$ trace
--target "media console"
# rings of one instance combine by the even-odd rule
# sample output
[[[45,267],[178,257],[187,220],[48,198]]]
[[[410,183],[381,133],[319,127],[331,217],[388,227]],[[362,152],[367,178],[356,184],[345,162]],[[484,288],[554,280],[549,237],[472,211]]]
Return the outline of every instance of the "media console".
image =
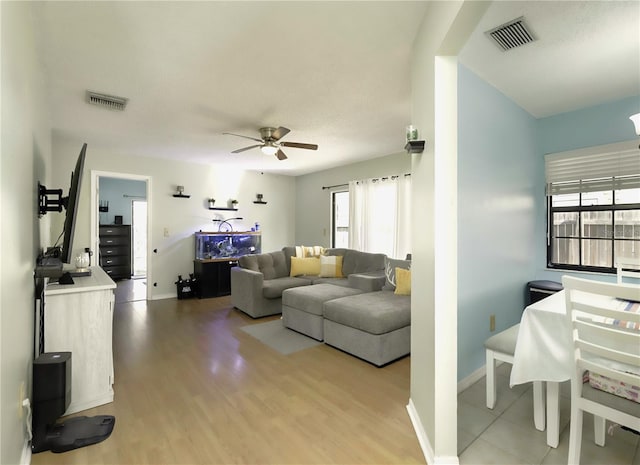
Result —
[[[47,352],[71,352],[73,357],[71,382],[71,402],[64,415],[84,410],[113,401],[114,393],[112,386],[114,382],[112,339],[112,326],[116,284],[99,266],[92,266],[90,276],[74,277],[74,284],[47,283],[44,289],[44,317],[38,319],[43,328],[40,332],[38,353]]]

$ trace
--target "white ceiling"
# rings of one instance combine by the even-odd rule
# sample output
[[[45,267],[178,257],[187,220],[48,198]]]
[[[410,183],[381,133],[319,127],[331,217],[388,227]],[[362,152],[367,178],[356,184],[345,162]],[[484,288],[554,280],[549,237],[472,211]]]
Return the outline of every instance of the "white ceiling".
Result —
[[[426,10],[427,2],[41,2],[36,9],[55,133],[87,143],[91,147],[133,155],[172,158],[203,163],[231,163],[242,168],[296,175],[399,152],[404,144],[404,128],[411,118],[410,75],[412,43]],[[494,2],[460,56],[461,62],[537,118],[640,94],[640,2]],[[235,155],[230,151],[253,144],[249,140],[221,134],[226,131],[258,138],[259,127],[282,125],[292,130],[283,140],[319,144],[318,151],[285,148],[288,159],[282,162],[255,149]],[[523,14],[539,40],[508,52],[502,52],[482,33]],[[86,103],[86,89],[129,98],[125,112],[109,111]]]
[[[640,1],[539,1],[493,2],[459,56],[461,62],[536,118],[546,117],[640,94]],[[537,40],[521,47],[504,52],[485,36],[485,32],[522,15]]]

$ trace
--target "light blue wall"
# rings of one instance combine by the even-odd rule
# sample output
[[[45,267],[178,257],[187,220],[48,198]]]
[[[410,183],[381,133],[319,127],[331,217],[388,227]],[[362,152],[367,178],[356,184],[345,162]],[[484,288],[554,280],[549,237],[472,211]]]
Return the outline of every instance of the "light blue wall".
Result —
[[[109,211],[105,213],[100,213],[100,224],[113,224],[115,216],[119,215],[123,217],[123,224],[131,225],[132,217],[132,200],[146,200],[146,182],[133,180],[104,177],[100,177],[99,182],[100,201],[109,201]]]
[[[559,152],[635,139],[634,124],[628,119],[632,114],[640,113],[640,97],[636,96],[621,100],[544,118],[538,120],[538,138],[541,154]]]
[[[640,97],[634,97],[537,120],[465,67],[459,66],[459,88],[458,230],[458,379],[462,380],[485,364],[483,342],[489,335],[489,315],[496,314],[496,332],[518,322],[524,305],[527,281],[537,279],[559,280],[568,272],[546,270],[546,207],[544,167],[544,154],[565,151],[634,139],[635,135],[629,115],[640,112]],[[605,281],[615,281],[615,276],[590,273],[571,273],[575,275]]]
[[[535,279],[535,200],[540,191],[539,179],[542,175],[536,131],[536,120],[506,97],[460,64],[458,76],[458,335],[458,380],[464,379],[484,364],[483,342],[492,334],[489,330],[489,316],[496,314],[496,332],[519,322],[524,307],[526,282]]]
[[[536,279],[545,279],[560,281],[562,275],[568,273],[560,271],[554,271],[546,269],[546,201],[544,189],[545,180],[544,175],[544,154],[571,150],[636,139],[633,123],[629,120],[629,116],[640,112],[640,96],[637,96],[584,109],[543,118],[537,121],[537,143],[540,148],[538,164],[543,168],[536,171],[538,190],[536,197],[536,209],[537,215],[535,240],[536,246]],[[613,276],[609,275],[590,273],[572,273],[573,275],[611,282],[615,280]]]

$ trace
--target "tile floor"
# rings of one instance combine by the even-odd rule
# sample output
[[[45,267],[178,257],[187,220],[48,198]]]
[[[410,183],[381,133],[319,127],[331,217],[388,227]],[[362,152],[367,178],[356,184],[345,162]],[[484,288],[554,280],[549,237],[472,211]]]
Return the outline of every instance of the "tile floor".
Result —
[[[570,387],[568,382],[561,384],[561,396],[560,443],[557,450],[546,445],[546,432],[536,430],[533,423],[533,402],[531,385],[516,386],[509,390],[509,378],[511,365],[504,363],[497,369],[497,402],[494,410],[486,409],[484,377],[458,395],[458,452],[460,465],[508,464],[566,464],[568,452],[570,405]],[[619,464],[632,465],[640,465],[640,436],[616,427],[612,436],[606,435],[606,447],[599,447],[593,441],[593,422],[590,414],[585,414],[581,460],[581,465],[615,465]]]

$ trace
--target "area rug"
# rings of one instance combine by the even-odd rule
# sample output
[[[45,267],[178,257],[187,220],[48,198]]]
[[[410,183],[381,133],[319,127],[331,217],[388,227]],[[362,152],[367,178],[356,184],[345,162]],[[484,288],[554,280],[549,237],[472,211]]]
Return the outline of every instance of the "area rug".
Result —
[[[268,346],[284,355],[288,355],[298,351],[310,348],[322,344],[320,342],[284,327],[281,318],[267,322],[249,325],[239,328]]]

